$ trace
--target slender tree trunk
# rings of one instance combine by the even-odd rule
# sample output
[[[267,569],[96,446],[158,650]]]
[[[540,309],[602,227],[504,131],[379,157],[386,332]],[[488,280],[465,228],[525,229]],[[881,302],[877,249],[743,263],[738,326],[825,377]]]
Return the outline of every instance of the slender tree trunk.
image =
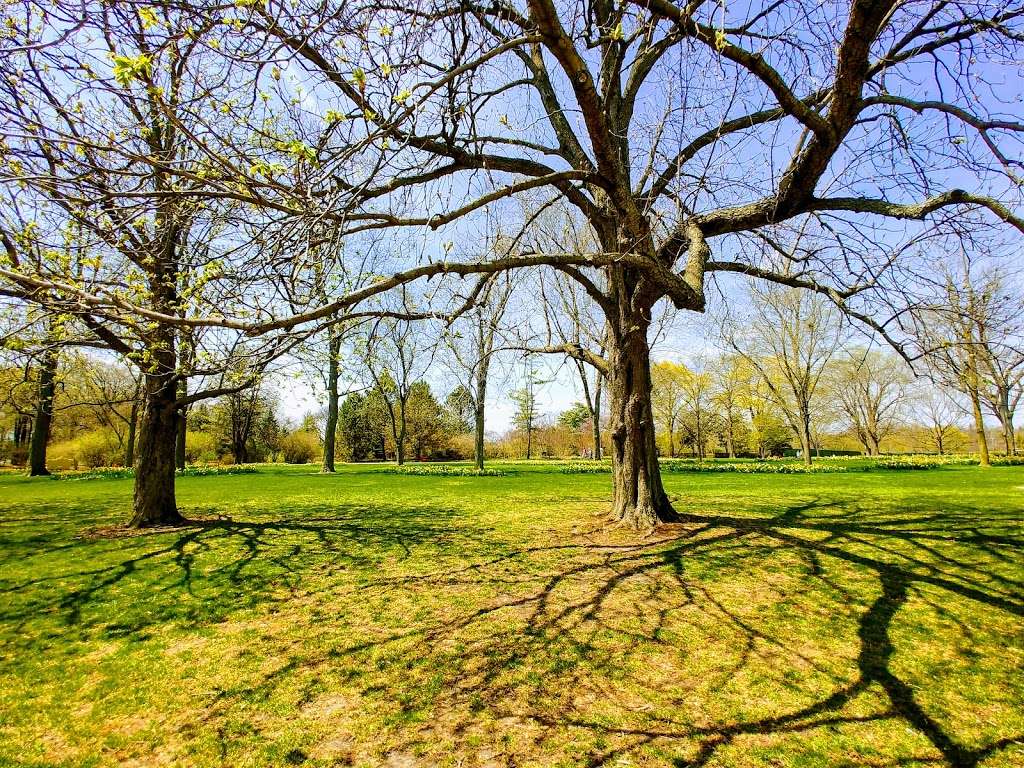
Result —
[[[490,358],[482,352],[476,375],[476,389],[474,403],[474,457],[475,465],[478,470],[484,470],[485,454],[485,405],[488,382]]]
[[[335,473],[336,438],[339,408],[339,393],[338,389],[339,371],[339,358],[341,343],[340,335],[333,325],[328,329],[328,355],[327,392],[328,396],[327,411],[323,442],[324,446],[322,464],[322,472],[329,473]]]
[[[396,446],[396,463],[400,466],[405,463],[405,446],[407,429],[406,418],[406,399],[400,398],[397,404],[398,408],[398,413],[392,415],[393,436]]]
[[[602,459],[601,428],[600,420],[603,379],[603,374],[598,370],[595,376],[595,382],[592,415],[593,455],[596,460]]]
[[[482,400],[478,400],[474,407],[474,415],[475,419],[474,430],[474,459],[475,465],[478,470],[483,470],[485,458],[484,455],[485,414]]]
[[[171,372],[144,373],[144,401],[139,429],[134,494],[134,514],[129,525],[136,528],[180,524],[183,520],[176,507],[175,490],[175,442],[177,422],[176,391],[173,381],[173,366],[169,366]],[[166,372],[167,366],[160,366]]]
[[[1016,445],[1014,429],[1014,415],[1010,408],[1006,397],[1003,397],[997,412],[1002,430],[1005,449],[1007,455],[1016,455]]]
[[[800,415],[800,427],[798,436],[801,444],[801,448],[803,456],[803,462],[806,467],[812,466],[812,440],[810,430],[810,414],[805,410]]]
[[[972,411],[978,445],[979,459],[980,466],[990,466],[990,459],[986,433],[985,432],[984,419],[979,395],[977,390],[971,390],[970,396]]]
[[[669,501],[663,487],[658,463],[651,398],[650,355],[647,339],[648,322],[641,318],[629,318],[609,335],[608,353],[609,357],[608,375],[613,462],[613,499],[612,518],[621,524],[638,529],[649,529],[660,523],[678,520],[678,516]]]
[[[34,476],[43,476],[51,474],[46,467],[47,449],[51,430],[58,358],[56,350],[49,349],[43,353],[39,373],[36,408],[29,448],[29,475]]]

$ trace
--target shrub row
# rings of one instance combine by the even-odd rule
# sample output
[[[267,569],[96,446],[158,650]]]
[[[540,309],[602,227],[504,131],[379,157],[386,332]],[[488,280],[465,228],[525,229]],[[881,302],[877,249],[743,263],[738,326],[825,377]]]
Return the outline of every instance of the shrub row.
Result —
[[[500,469],[486,468],[482,470],[472,467],[453,466],[440,464],[441,465],[410,465],[394,466],[383,469],[383,473],[422,476],[506,476],[506,472]]]
[[[704,463],[696,460],[676,459],[662,459],[660,463],[661,470],[665,472],[689,473],[693,472],[716,473],[769,474],[807,474],[840,473],[848,471],[846,467],[826,464],[815,464],[810,467],[799,464],[776,462],[720,463]],[[567,464],[560,467],[563,474],[598,474],[611,472],[611,464],[602,462],[581,462]]]
[[[732,462],[701,462],[695,459],[660,459],[660,466],[663,472],[693,472],[759,474],[819,474],[882,470],[925,470],[943,466],[966,466],[979,464],[978,456],[965,456],[906,455],[878,458],[859,457],[863,464],[850,466],[846,460],[821,459],[809,467],[798,463],[778,461]],[[560,471],[565,474],[606,474],[611,472],[610,462],[572,462],[561,466]],[[990,463],[997,466],[1024,465],[1024,456],[993,456]]]
[[[135,477],[133,468],[115,467],[97,467],[87,470],[71,470],[54,473],[53,478],[61,480],[118,479]],[[184,470],[177,470],[176,475],[190,477],[231,475],[256,473],[259,469],[253,465],[229,465],[225,466],[209,465],[187,466]]]

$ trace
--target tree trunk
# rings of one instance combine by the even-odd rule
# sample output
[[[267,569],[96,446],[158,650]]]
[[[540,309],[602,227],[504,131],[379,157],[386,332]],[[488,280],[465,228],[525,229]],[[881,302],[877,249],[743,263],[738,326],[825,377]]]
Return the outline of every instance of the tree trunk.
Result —
[[[651,385],[649,351],[647,336],[648,321],[631,317],[623,331],[610,334],[608,375],[613,461],[613,499],[612,518],[623,525],[642,530],[652,528],[662,522],[671,522],[679,519],[663,488],[658,462],[651,399]]]
[[[600,420],[603,374],[598,370],[595,376],[595,383],[592,416],[593,450],[593,458],[599,461],[602,457],[601,430]]]
[[[1016,455],[1016,444],[1013,421],[1014,421],[1014,415],[1008,404],[1008,397],[1001,396],[1001,401],[997,412],[1002,430],[1005,449],[1007,455]]]
[[[340,335],[335,327],[331,326],[328,331],[328,354],[327,393],[328,397],[327,412],[324,434],[324,444],[322,464],[322,473],[335,473],[336,440],[339,406],[339,393],[338,389],[339,371],[339,358],[341,342]]]
[[[800,441],[803,458],[803,462],[806,467],[812,466],[812,440],[810,432],[810,414],[805,411],[800,414],[800,427],[798,431],[798,437]]]
[[[990,460],[986,434],[985,432],[984,419],[978,392],[974,390],[970,394],[975,429],[978,443],[979,463],[982,466],[990,466]]]
[[[50,474],[46,466],[47,446],[50,436],[53,413],[53,406],[58,358],[56,350],[44,351],[39,371],[36,408],[29,448],[29,476],[45,476]]]
[[[176,507],[175,490],[175,451],[177,419],[176,389],[173,383],[173,373],[145,373],[144,400],[138,436],[138,457],[135,468],[134,513],[129,525],[135,528],[181,524],[183,520]]]
[[[485,446],[485,414],[483,402],[479,397],[474,407],[474,415],[475,419],[474,430],[474,457],[475,467],[479,470],[483,470],[485,458],[484,454]]]
[[[489,371],[490,358],[481,350],[480,354],[481,358],[477,368],[474,407],[474,457],[475,465],[478,470],[484,470],[485,454],[485,405]]]
[[[405,463],[406,420],[405,409],[404,402],[400,404],[400,422],[394,436],[396,444],[396,463],[400,466]]]

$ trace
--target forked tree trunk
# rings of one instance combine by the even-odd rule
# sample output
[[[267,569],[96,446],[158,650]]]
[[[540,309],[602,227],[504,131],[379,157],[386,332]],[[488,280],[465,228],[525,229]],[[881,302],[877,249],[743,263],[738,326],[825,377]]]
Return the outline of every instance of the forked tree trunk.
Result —
[[[335,473],[336,440],[339,409],[339,393],[338,382],[340,373],[339,368],[339,358],[341,343],[341,336],[333,325],[328,331],[328,352],[327,393],[328,399],[326,420],[324,432],[324,446],[322,464],[322,472],[329,473]]]
[[[145,377],[142,413],[138,434],[134,494],[134,513],[129,525],[136,528],[180,524],[183,520],[176,507],[175,490],[175,453],[177,422],[176,391],[171,374],[147,373]]]
[[[47,350],[43,355],[39,373],[36,408],[29,448],[29,476],[46,476],[50,474],[47,468],[47,448],[51,430],[58,356],[55,350]]]
[[[648,322],[634,319],[621,332],[611,334],[608,349],[608,387],[610,395],[610,421],[613,461],[613,499],[612,518],[620,524],[640,530],[649,529],[663,522],[671,522],[679,519],[663,488],[657,454],[651,398],[650,353],[647,338]]]

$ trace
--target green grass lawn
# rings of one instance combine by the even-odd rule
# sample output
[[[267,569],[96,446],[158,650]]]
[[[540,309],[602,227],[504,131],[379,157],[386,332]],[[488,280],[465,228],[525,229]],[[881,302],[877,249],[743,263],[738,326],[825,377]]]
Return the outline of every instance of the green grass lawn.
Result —
[[[334,477],[301,467],[266,467],[259,474],[179,479],[179,503],[187,516],[210,520],[184,529],[126,537],[90,534],[92,529],[126,521],[132,485],[129,479],[55,480],[0,476],[0,764],[28,766],[810,766],[1024,766],[1024,467],[951,467],[922,471],[813,475],[665,474],[666,486],[686,520],[649,536],[601,529],[610,493],[609,475],[563,475],[549,465],[514,465],[505,477],[421,477],[384,474],[374,467],[346,466]]]

